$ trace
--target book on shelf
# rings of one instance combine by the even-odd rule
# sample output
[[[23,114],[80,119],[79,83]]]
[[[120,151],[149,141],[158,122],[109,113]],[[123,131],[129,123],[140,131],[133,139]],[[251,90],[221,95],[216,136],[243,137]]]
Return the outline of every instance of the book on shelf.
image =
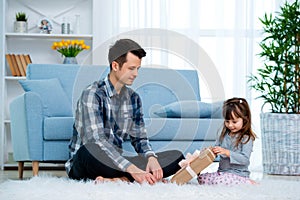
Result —
[[[25,56],[23,55],[19,55],[22,67],[24,74],[25,77],[26,75],[26,71],[27,65],[25,60]]]
[[[26,76],[26,72],[27,66],[29,63],[32,63],[30,56],[31,55],[25,54],[27,55],[21,54],[16,54],[18,55],[12,54],[6,54],[6,59],[12,74],[12,76]]]
[[[17,64],[17,68],[18,67],[21,74],[21,76],[26,76],[25,70],[23,68],[23,64],[22,66],[20,55],[15,55],[16,60]]]
[[[29,54],[23,56],[25,56],[26,65],[30,64],[31,63],[32,63],[31,59]]]
[[[11,55],[7,54],[6,53],[6,58],[7,62],[12,74],[12,76],[18,76],[18,75],[14,67],[14,66]]]
[[[9,54],[12,60],[13,66],[14,70],[15,69],[17,76],[21,76],[21,74],[17,65],[17,63],[16,58],[14,54]]]

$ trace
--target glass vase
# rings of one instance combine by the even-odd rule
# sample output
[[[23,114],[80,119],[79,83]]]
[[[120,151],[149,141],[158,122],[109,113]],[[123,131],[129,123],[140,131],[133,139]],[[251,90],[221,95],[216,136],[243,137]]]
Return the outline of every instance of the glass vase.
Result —
[[[64,64],[78,64],[76,57],[65,57],[63,63]]]

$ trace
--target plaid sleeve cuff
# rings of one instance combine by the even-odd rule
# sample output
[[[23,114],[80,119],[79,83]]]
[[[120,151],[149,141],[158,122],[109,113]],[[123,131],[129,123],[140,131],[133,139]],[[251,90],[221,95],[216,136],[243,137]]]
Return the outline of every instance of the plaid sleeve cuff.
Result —
[[[149,151],[145,153],[145,156],[146,158],[153,157],[157,158],[158,157],[155,153],[154,151]]]
[[[132,164],[132,163],[128,161],[121,167],[120,167],[122,171],[126,172],[128,167]]]

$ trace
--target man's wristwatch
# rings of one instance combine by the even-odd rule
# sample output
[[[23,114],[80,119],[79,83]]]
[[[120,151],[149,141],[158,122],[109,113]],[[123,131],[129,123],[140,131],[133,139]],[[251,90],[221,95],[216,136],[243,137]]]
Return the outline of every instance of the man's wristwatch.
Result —
[[[152,154],[148,154],[147,157],[148,158],[153,157],[158,158],[158,156],[154,153],[150,153]]]

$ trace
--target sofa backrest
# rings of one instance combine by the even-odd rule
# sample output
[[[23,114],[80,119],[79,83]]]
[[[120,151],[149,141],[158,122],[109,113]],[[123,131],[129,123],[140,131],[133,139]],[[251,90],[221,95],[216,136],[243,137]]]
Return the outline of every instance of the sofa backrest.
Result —
[[[61,84],[67,95],[71,103],[72,99],[73,87],[77,72],[79,68],[79,65],[67,64],[29,64],[26,71],[26,79],[30,80],[34,80],[47,79],[55,78],[59,79]]]
[[[185,100],[196,100],[201,101],[200,97],[199,82],[198,74],[196,70],[178,70],[170,69],[150,68],[146,68],[142,67],[139,71],[139,74],[131,87],[141,96],[144,112],[144,117],[148,117],[152,116],[152,110],[156,108],[176,101]],[[75,83],[74,87],[73,98],[73,110],[82,91],[86,86],[95,81],[106,76],[109,72],[109,66],[92,66],[86,67],[84,66],[79,69]]]
[[[143,67],[139,70],[139,74],[134,83],[131,87],[141,96],[144,112],[144,118],[153,117],[153,111],[159,107],[166,105],[173,102],[185,100],[201,100],[200,96],[199,81],[198,74],[196,70],[178,70],[172,69],[150,68],[143,68]]]
[[[150,117],[153,109],[157,108],[157,106],[163,106],[176,101],[187,100],[201,100],[200,96],[199,81],[197,70],[180,70],[142,67],[139,71],[139,74],[134,83],[131,87],[139,94],[142,100],[145,117]],[[88,85],[97,80],[104,77],[109,73],[109,66],[99,66],[93,65],[87,66],[83,66],[68,64],[29,64],[27,68],[27,79],[30,80],[45,79],[58,78],[60,81],[62,86],[71,102],[76,103],[81,91]]]
[[[109,72],[109,66],[100,65],[102,66],[100,66],[92,65],[90,66],[81,66],[78,71],[76,77],[74,84],[73,91],[72,104],[73,108],[73,113],[75,113],[76,106],[78,99],[80,96],[83,90],[89,85],[95,81],[99,80],[107,76]]]

